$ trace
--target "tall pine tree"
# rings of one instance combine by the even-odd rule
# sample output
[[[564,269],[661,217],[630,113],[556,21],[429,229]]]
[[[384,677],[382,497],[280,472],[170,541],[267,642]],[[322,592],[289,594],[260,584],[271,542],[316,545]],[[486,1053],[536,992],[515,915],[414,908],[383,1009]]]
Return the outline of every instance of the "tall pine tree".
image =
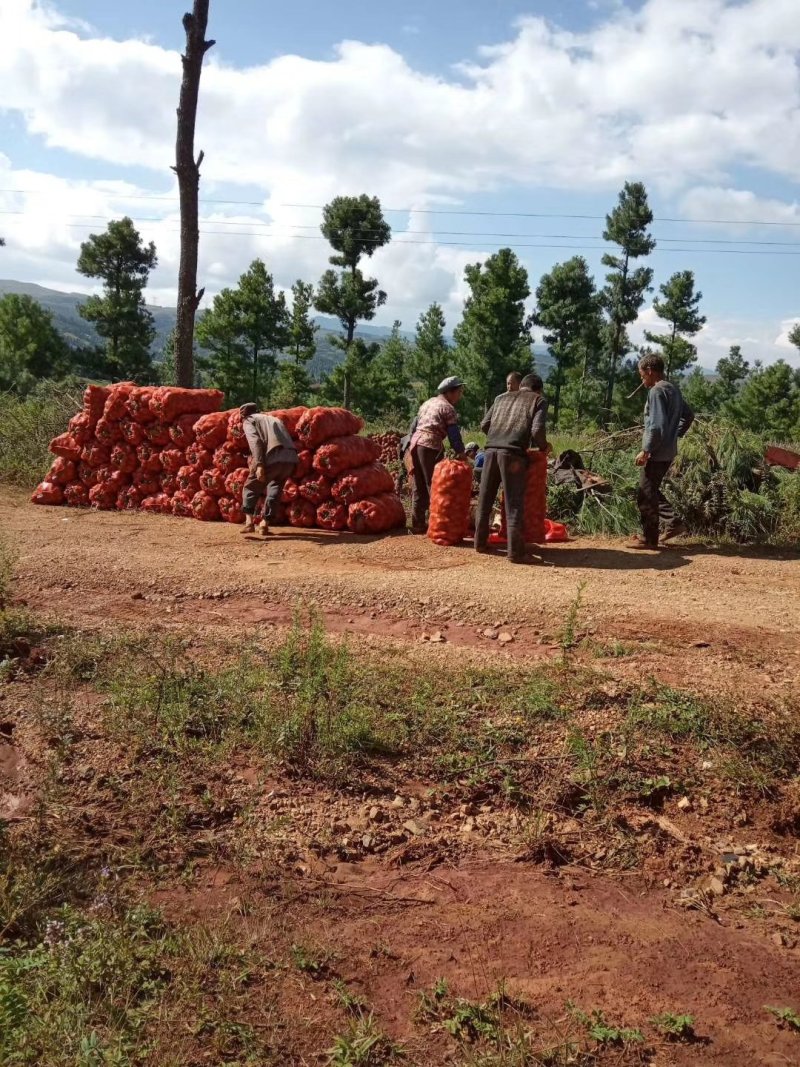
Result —
[[[706,323],[706,317],[701,314],[699,309],[702,293],[695,290],[695,279],[692,271],[687,270],[676,273],[660,287],[661,298],[654,301],[653,307],[658,317],[668,324],[669,329],[666,334],[645,331],[646,340],[661,347],[665,359],[667,376],[681,374],[696,361],[697,353],[695,346],[688,340],[699,332]]]
[[[443,310],[438,303],[433,303],[420,317],[417,325],[414,344],[407,361],[408,376],[415,388],[417,401],[421,402],[434,395],[439,384],[450,372],[451,349],[445,337],[446,322]]]

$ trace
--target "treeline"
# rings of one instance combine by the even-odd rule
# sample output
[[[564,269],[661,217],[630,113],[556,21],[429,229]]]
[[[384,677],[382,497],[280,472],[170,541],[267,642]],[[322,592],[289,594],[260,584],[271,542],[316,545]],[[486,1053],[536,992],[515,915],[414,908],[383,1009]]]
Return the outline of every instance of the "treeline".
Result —
[[[321,231],[331,247],[330,266],[316,284],[298,279],[289,296],[278,288],[264,261],[255,259],[234,288],[223,289],[197,321],[197,382],[223,388],[232,404],[253,398],[264,406],[287,406],[311,400],[348,406],[370,419],[405,423],[419,401],[432,394],[441,378],[456,372],[466,381],[464,420],[475,423],[512,370],[535,370],[532,343],[541,335],[554,361],[548,377],[552,424],[568,430],[632,423],[641,413],[642,397],[629,397],[638,384],[636,362],[642,351],[662,351],[671,377],[682,380],[690,400],[700,412],[720,413],[756,432],[789,438],[800,438],[800,373],[782,361],[767,367],[747,363],[737,347],[719,363],[714,379],[694,367],[698,356],[693,339],[706,322],[692,271],[678,271],[661,284],[652,305],[664,326],[646,334],[646,347],[633,346],[628,332],[654,288],[654,272],[647,261],[657,245],[649,230],[654,219],[643,184],[626,183],[605,223],[604,283],[599,286],[581,255],[555,265],[532,290],[527,270],[507,247],[464,271],[469,293],[450,342],[443,310],[435,302],[420,317],[413,340],[405,339],[398,321],[385,343],[368,342],[359,332],[360,324],[371,321],[389,298],[367,269],[368,260],[393,237],[377,197],[338,197],[324,208]],[[172,342],[156,362],[152,350],[155,331],[143,294],[158,257],[153,243],[146,245],[128,217],[82,244],[77,266],[78,272],[103,284],[103,295],[90,297],[77,308],[105,343],[97,348],[71,348],[57,332],[48,313],[30,297],[10,295],[0,299],[0,388],[23,392],[41,378],[69,375],[168,383],[175,379]],[[317,350],[315,311],[338,319],[342,330],[333,340],[342,353],[342,362],[320,382],[312,382],[308,367]],[[800,349],[800,325],[791,338]]]

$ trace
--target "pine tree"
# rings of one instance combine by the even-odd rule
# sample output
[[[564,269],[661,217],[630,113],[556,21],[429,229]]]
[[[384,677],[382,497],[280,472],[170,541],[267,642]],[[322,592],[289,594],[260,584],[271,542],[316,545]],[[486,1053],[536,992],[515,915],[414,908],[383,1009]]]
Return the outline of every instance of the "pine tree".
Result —
[[[687,270],[675,273],[660,289],[663,299],[655,299],[653,306],[656,314],[669,325],[669,333],[663,334],[646,331],[645,336],[648,341],[661,347],[665,359],[667,376],[682,374],[697,358],[696,347],[687,339],[698,333],[706,323],[706,317],[700,313],[699,306],[703,294],[695,290],[694,272]]]
[[[306,367],[316,354],[316,337],[319,327],[314,322],[310,314],[314,299],[313,286],[298,279],[292,287],[293,302],[288,331],[287,359],[279,365],[274,401],[277,407],[290,407],[306,403],[311,389],[311,380]]]
[[[414,345],[409,354],[407,365],[408,377],[415,386],[416,398],[420,403],[434,395],[439,384],[449,374],[452,351],[445,337],[446,320],[441,306],[434,302],[420,317],[417,326]]]

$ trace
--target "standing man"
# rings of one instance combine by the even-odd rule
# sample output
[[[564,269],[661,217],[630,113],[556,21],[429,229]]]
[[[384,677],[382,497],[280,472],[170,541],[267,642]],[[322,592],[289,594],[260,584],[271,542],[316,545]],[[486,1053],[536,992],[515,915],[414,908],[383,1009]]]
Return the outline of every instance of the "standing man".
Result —
[[[661,491],[661,485],[677,455],[679,439],[685,435],[694,420],[694,413],[684,399],[679,388],[664,378],[665,364],[661,355],[651,354],[642,358],[639,363],[639,372],[642,382],[649,392],[645,409],[642,451],[636,457],[636,463],[641,469],[637,500],[642,522],[643,536],[636,538],[629,547],[637,549],[657,549],[659,545],[659,524],[663,526],[662,543],[686,531]]]
[[[507,393],[514,393],[519,391],[520,389],[523,376],[520,372],[512,371],[507,376],[506,381]],[[501,396],[506,394],[500,394]]]
[[[498,488],[502,482],[506,512],[509,562],[524,563],[526,550],[524,536],[524,502],[527,479],[528,459],[527,452],[530,447],[546,450],[548,446],[546,436],[546,402],[543,396],[543,381],[538,375],[532,374],[523,377],[519,391],[506,393],[498,397],[480,425],[487,437],[476,521],[475,550],[480,553],[488,553],[488,539],[491,514]]]
[[[441,382],[436,396],[423,403],[419,410],[410,443],[410,454],[413,468],[412,507],[412,533],[424,535],[427,531],[431,486],[435,465],[442,459],[445,439],[449,440],[457,458],[464,458],[465,449],[458,424],[456,407],[463,394],[464,384],[458,377],[449,377]]]
[[[286,481],[293,473],[297,464],[297,450],[286,427],[279,419],[267,414],[259,414],[256,403],[246,403],[240,409],[244,432],[250,449],[251,459],[248,478],[243,488],[243,510],[245,514],[243,533],[251,533],[255,530],[254,519],[258,500],[267,489],[262,522],[258,526],[263,535],[269,534],[269,524]]]

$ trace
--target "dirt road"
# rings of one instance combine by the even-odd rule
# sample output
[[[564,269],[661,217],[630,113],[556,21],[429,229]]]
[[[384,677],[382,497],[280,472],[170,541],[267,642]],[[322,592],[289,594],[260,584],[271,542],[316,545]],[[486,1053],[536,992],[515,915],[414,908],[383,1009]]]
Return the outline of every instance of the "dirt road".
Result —
[[[596,647],[610,646],[621,673],[632,670],[702,687],[741,689],[773,696],[792,691],[800,674],[800,554],[691,545],[668,549],[656,555],[626,550],[622,542],[586,540],[542,548],[540,564],[514,568],[501,557],[478,557],[468,546],[446,549],[406,533],[375,539],[321,531],[279,530],[270,538],[243,537],[237,527],[140,514],[33,507],[21,492],[0,491],[0,528],[7,532],[18,551],[18,592],[30,605],[82,623],[112,621],[248,625],[286,622],[299,599],[324,610],[330,629],[410,641],[439,635],[452,647],[477,647],[507,656],[540,656],[552,652],[578,590],[582,588],[577,634]],[[503,650],[484,636],[484,630],[497,624],[515,637]]]

